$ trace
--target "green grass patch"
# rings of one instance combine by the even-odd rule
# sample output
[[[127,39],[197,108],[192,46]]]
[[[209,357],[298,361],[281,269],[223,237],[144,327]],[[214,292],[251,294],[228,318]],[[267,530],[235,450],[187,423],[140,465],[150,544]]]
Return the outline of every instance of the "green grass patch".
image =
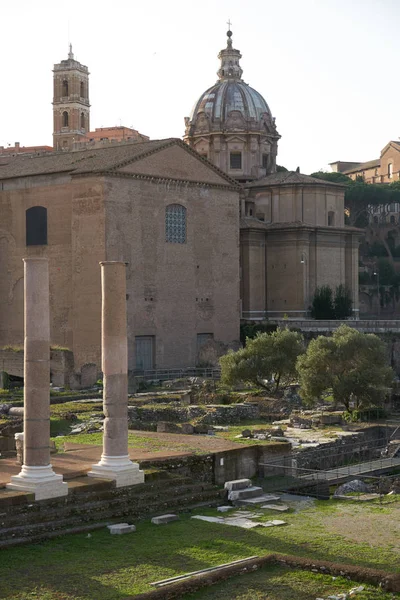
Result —
[[[169,452],[176,451],[184,453],[188,452],[199,455],[207,453],[187,443],[168,442],[168,441],[152,437],[138,436],[135,432],[128,432],[128,447],[135,448],[150,452]],[[57,449],[62,450],[65,442],[80,444],[95,445],[102,445],[102,432],[96,433],[85,433],[73,435],[66,435],[60,438],[54,437]]]
[[[361,584],[357,582],[348,580],[342,577],[334,577],[275,565],[268,565],[253,573],[242,576],[236,576],[195,593],[185,595],[186,600],[224,600],[228,598],[235,600],[308,600],[316,598],[325,598],[329,596],[347,592]],[[363,584],[364,590],[356,595],[357,600],[393,600],[393,595],[368,585]]]
[[[25,600],[32,598],[43,600],[122,600],[127,596],[151,590],[150,582],[256,555],[261,556],[271,553],[280,553],[398,572],[399,556],[399,541],[392,526],[398,517],[400,502],[384,507],[389,511],[376,515],[369,505],[351,507],[344,503],[332,501],[317,501],[313,507],[299,512],[285,513],[282,517],[289,525],[282,527],[247,530],[191,519],[189,514],[181,514],[180,520],[163,527],[156,527],[148,521],[137,522],[137,531],[132,535],[112,536],[104,529],[92,532],[89,538],[86,534],[70,535],[38,544],[0,550],[0,597],[4,600]],[[186,598],[232,598],[243,600],[265,599],[272,600],[307,600],[349,590],[357,584],[353,582],[307,572],[287,569],[281,566],[269,566],[253,574],[235,578]],[[360,600],[386,600],[392,596],[376,591],[369,589],[356,597]],[[343,515],[345,525],[354,520],[355,538],[349,538],[348,532],[340,530]],[[361,525],[372,527],[364,540],[356,537]],[[391,527],[391,537],[379,539],[379,532],[389,532]],[[218,515],[217,511],[209,509],[200,513]]]

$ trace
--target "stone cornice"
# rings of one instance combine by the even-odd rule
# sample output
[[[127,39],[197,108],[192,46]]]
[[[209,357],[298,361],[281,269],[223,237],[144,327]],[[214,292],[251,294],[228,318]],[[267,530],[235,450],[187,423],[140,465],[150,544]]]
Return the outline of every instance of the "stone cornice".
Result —
[[[196,187],[207,187],[233,191],[239,193],[240,189],[236,186],[225,185],[208,182],[188,180],[176,178],[171,178],[156,176],[145,174],[134,174],[111,170],[106,170],[102,171],[81,173],[71,173],[71,178],[90,177],[94,177],[98,176],[103,177],[111,177],[128,179],[145,180],[151,183],[159,184],[166,183],[182,183],[189,186]]]

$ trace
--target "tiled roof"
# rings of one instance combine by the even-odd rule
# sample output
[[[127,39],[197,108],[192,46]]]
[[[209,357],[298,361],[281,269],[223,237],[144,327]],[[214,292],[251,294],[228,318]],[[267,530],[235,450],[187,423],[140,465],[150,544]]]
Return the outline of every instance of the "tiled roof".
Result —
[[[279,185],[319,185],[330,186],[343,187],[343,184],[334,183],[316,178],[296,172],[290,171],[283,171],[271,174],[263,178],[250,183],[245,186],[251,188],[268,186]]]
[[[222,179],[221,184],[239,189],[239,184],[225,173],[205,159],[181,140],[177,138],[168,138],[168,139],[118,144],[97,148],[88,148],[78,151],[56,152],[35,156],[29,156],[19,155],[11,157],[0,157],[0,180],[30,176],[63,173],[69,173],[73,175],[93,173],[117,173],[118,168],[139,160],[170,146],[178,145],[198,160],[204,163]],[[158,176],[155,171],[154,176]]]
[[[16,155],[0,162],[0,179],[4,179],[35,175],[60,173],[65,172],[76,173],[99,172],[110,170],[129,160],[133,160],[148,153],[177,142],[174,138],[169,139],[149,141],[149,142],[118,145],[100,148],[69,152],[55,152],[37,156]]]
[[[375,160],[367,161],[368,162],[358,164],[356,167],[343,171],[344,174],[352,173],[362,171],[367,169],[379,167],[380,165],[380,159],[373,159]]]

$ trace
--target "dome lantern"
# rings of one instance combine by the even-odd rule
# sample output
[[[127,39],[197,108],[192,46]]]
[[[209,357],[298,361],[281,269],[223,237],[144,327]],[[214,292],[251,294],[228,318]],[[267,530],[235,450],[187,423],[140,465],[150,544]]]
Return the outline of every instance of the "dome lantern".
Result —
[[[220,80],[224,80],[235,79],[241,80],[241,78],[243,71],[240,66],[239,61],[241,57],[240,51],[232,48],[232,31],[228,30],[227,35],[228,37],[227,48],[219,52],[218,57],[221,61],[221,66],[217,73]]]

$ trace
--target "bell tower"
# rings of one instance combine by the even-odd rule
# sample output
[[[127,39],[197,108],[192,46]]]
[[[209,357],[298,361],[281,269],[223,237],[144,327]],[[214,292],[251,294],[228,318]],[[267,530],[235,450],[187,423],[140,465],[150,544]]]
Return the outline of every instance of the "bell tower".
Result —
[[[68,58],[54,65],[53,76],[54,87],[53,106],[53,144],[54,150],[71,150],[75,142],[86,141],[86,135],[90,130],[89,76],[88,67],[75,60],[71,43]]]

